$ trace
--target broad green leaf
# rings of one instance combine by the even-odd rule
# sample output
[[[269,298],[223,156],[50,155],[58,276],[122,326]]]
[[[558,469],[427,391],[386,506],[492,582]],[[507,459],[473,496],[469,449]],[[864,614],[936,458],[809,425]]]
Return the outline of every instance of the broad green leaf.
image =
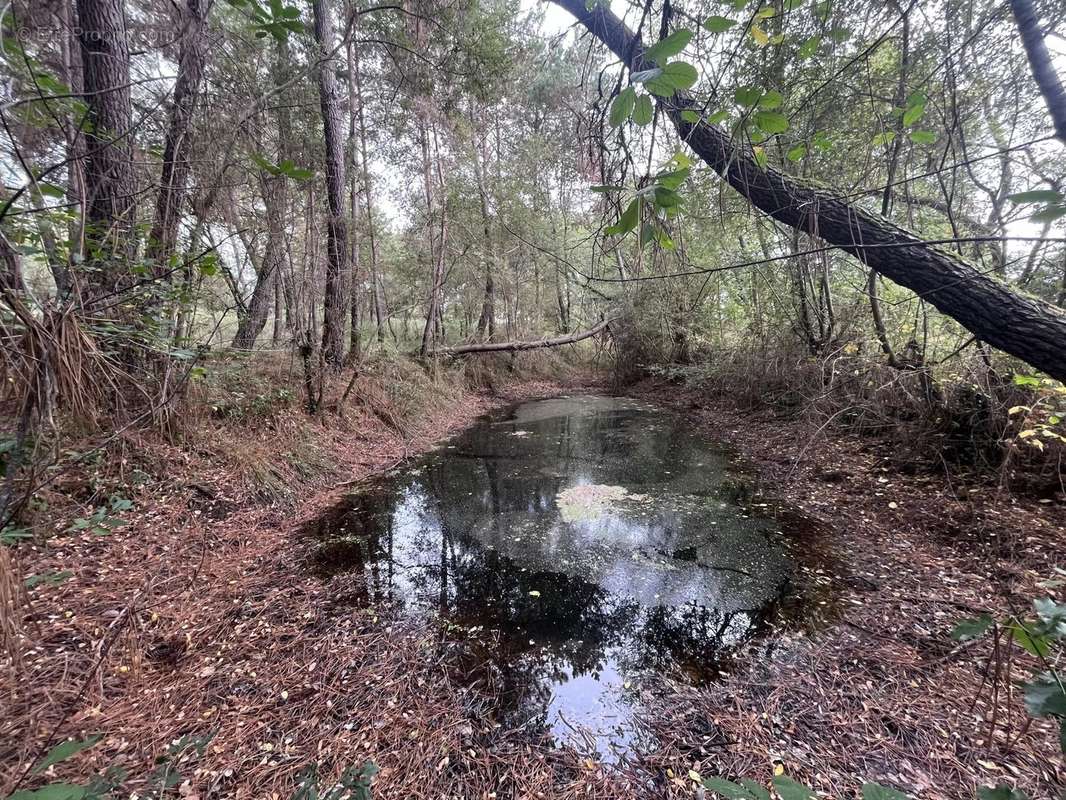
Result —
[[[684,167],[674,170],[660,173],[656,176],[656,180],[659,185],[667,189],[674,190],[678,189],[688,177],[690,171],[688,167]]]
[[[809,800],[814,797],[813,792],[805,786],[785,775],[781,775],[773,778],[773,786],[782,800]]]
[[[79,752],[95,745],[103,738],[103,734],[95,734],[83,740],[67,740],[53,747],[39,763],[32,770],[31,775],[39,775],[50,767],[71,757]]]
[[[1009,628],[1016,642],[1024,649],[1033,655],[1040,657],[1046,657],[1050,652],[1050,642],[1048,638],[1032,630],[1032,626],[1014,623]]]
[[[803,159],[807,153],[807,145],[800,143],[789,150],[786,156],[789,161],[793,162],[797,162]]]
[[[927,101],[927,97],[921,92],[914,92],[907,98],[902,120],[904,126],[908,127],[914,124],[921,117],[924,112]]]
[[[681,196],[676,191],[660,186],[656,186],[654,193],[654,201],[656,206],[663,208],[673,207],[681,204],[682,200]]]
[[[715,34],[719,34],[728,30],[737,24],[736,21],[722,16],[710,16],[703,24],[704,28],[710,32]]]
[[[620,217],[617,223],[605,229],[605,233],[609,235],[623,235],[635,229],[639,221],[640,213],[640,200],[635,198],[630,203]]]
[[[984,635],[993,624],[993,620],[991,616],[987,614],[983,614],[975,618],[970,618],[959,621],[951,631],[951,637],[957,641],[968,641]]]
[[[711,115],[708,119],[709,124],[719,124],[729,118],[729,112],[726,110],[718,110]]]
[[[696,112],[690,109],[686,109],[682,111],[681,116],[682,120],[691,124],[699,123],[701,119],[700,115]]]
[[[748,108],[754,107],[763,96],[763,89],[753,86],[740,86],[734,92],[734,99],[737,104],[743,107]]]
[[[1056,202],[1062,200],[1063,196],[1060,192],[1053,190],[1032,190],[1028,191],[1009,195],[1006,198],[1016,204],[1025,204],[1043,202]]]
[[[742,778],[738,780],[749,792],[751,796],[757,800],[771,800],[769,792],[760,784],[750,779]]]
[[[636,94],[635,90],[632,86],[628,86],[619,93],[612,102],[609,113],[609,124],[613,127],[618,127],[624,123],[630,116],[634,110],[636,99]]]
[[[750,35],[758,47],[763,47],[769,44],[770,39],[768,34],[761,28],[753,24],[750,29]]]
[[[771,6],[766,6],[761,8],[756,12],[755,17],[757,19],[767,19],[773,17],[775,14],[775,9]]]
[[[753,155],[758,166],[765,169],[768,163],[768,157],[763,147],[758,146],[753,148]]]
[[[937,136],[935,132],[923,130],[918,130],[910,132],[909,137],[915,144],[932,144],[936,142]]]
[[[775,134],[782,133],[788,130],[789,126],[789,122],[785,116],[775,111],[759,111],[754,116],[754,121],[757,126],[768,134]]]
[[[1066,695],[1059,683],[1051,673],[1045,673],[1040,675],[1034,680],[1024,685],[1026,707],[1030,714],[1037,717],[1051,716],[1066,717]]]
[[[780,107],[783,100],[781,93],[775,90],[771,90],[762,95],[759,99],[758,102],[759,107],[765,109],[774,109]]]
[[[646,81],[645,86],[651,93],[664,97],[670,97],[677,91],[682,91],[691,87],[699,77],[695,67],[685,62],[676,61],[665,65],[662,70],[662,74]]]
[[[1066,215],[1066,204],[1050,204],[1034,214],[1029,218],[1033,221],[1041,223],[1053,222]]]
[[[687,29],[678,29],[645,51],[645,58],[652,61],[661,62],[682,52],[692,38],[693,32]]]
[[[874,136],[871,142],[872,146],[887,145],[894,141],[896,136],[895,132],[890,131],[886,131]]]
[[[809,58],[815,54],[821,42],[821,36],[812,36],[804,41],[800,46],[798,50],[798,55],[800,59],[805,59]]]
[[[1059,636],[1066,636],[1066,604],[1061,604],[1049,598],[1038,598],[1033,604],[1038,617],[1048,630]],[[1057,416],[1053,415],[1048,418],[1049,424],[1057,424],[1059,420]]]
[[[738,784],[719,777],[706,777],[702,782],[705,788],[715,792],[729,800],[759,800],[748,789]]]
[[[625,191],[625,186],[603,185],[590,185],[590,191],[597,193],[608,193],[618,191]]]
[[[632,116],[633,122],[641,126],[651,123],[654,116],[654,107],[651,96],[644,94],[637,97]]]
[[[908,796],[896,789],[872,782],[870,783],[864,783],[861,788],[863,800],[909,800]]]
[[[1028,800],[1026,793],[1003,784],[993,787],[982,786],[978,788],[978,796],[979,800]]]
[[[87,788],[72,784],[62,783],[48,785],[35,790],[24,790],[16,792],[5,799],[7,800],[83,800],[87,794]]]

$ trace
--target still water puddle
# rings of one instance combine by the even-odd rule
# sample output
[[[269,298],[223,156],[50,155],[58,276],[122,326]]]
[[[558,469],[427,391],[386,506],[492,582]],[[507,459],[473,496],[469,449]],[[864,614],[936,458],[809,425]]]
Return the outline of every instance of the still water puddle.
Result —
[[[788,587],[792,566],[772,520],[754,517],[737,503],[737,484],[727,453],[696,437],[685,421],[661,409],[626,398],[580,396],[530,402],[487,419],[432,453],[414,461],[341,504],[316,523],[318,567],[327,574],[358,574],[361,603],[393,607],[397,614],[441,618],[451,626],[477,632],[467,640],[472,675],[490,672],[499,697],[495,721],[552,737],[610,761],[641,745],[639,687],[665,673],[705,680],[731,651],[758,632]]]

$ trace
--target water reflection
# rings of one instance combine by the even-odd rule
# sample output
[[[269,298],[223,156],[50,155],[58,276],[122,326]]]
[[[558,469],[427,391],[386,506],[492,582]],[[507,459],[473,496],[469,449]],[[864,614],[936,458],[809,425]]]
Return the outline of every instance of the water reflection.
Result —
[[[697,679],[708,674],[726,653],[755,632],[787,583],[789,561],[770,535],[770,522],[750,517],[731,501],[736,485],[727,475],[728,456],[692,436],[681,421],[662,411],[626,399],[578,397],[526,403],[508,415],[485,421],[434,453],[341,505],[319,522],[319,565],[324,572],[360,572],[362,603],[390,604],[407,614],[439,613],[457,626],[484,626],[489,644],[470,652],[497,676],[501,722],[549,731],[555,738],[593,749],[608,758],[634,745],[635,686],[659,672],[682,670]]]

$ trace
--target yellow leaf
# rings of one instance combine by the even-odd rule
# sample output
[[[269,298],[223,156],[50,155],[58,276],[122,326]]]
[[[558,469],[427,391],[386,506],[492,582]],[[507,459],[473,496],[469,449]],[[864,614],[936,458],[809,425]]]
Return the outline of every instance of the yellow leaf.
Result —
[[[770,40],[767,33],[757,26],[751,26],[751,35],[758,46],[763,47],[767,45]]]
[[[1019,413],[1029,410],[1029,407],[1020,405],[1012,407],[1008,410],[1008,415],[1012,416]]]
[[[702,780],[701,776],[697,771],[690,769],[688,772],[688,777],[692,780],[696,782],[700,782]]]
[[[779,776],[784,774],[785,769],[783,764],[779,763],[774,765],[774,769],[773,771],[775,776]]]

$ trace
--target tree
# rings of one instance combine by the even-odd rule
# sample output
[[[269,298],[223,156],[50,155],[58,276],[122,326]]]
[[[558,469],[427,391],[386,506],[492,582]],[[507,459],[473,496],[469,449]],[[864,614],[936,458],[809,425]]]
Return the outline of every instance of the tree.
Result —
[[[344,328],[350,301],[348,288],[350,263],[348,253],[347,217],[345,205],[345,164],[341,109],[336,74],[338,63],[335,57],[333,27],[327,0],[313,0],[314,32],[318,48],[318,63],[316,71],[324,136],[326,189],[329,212],[327,223],[327,262],[323,308],[322,350],[325,362],[334,367],[342,365],[345,356]]]
[[[821,238],[858,258],[864,264],[913,291],[985,341],[1060,379],[1066,379],[1066,315],[1048,304],[1017,293],[953,255],[822,187],[793,179],[772,166],[759,163],[751,151],[737,147],[727,132],[699,116],[700,106],[681,91],[657,103],[673,123],[680,137],[708,164],[751,203],[774,218],[802,230],[816,230]],[[642,42],[607,8],[598,4],[590,10],[579,0],[552,0],[568,11],[634,72],[656,68],[654,63],[645,58]]]

